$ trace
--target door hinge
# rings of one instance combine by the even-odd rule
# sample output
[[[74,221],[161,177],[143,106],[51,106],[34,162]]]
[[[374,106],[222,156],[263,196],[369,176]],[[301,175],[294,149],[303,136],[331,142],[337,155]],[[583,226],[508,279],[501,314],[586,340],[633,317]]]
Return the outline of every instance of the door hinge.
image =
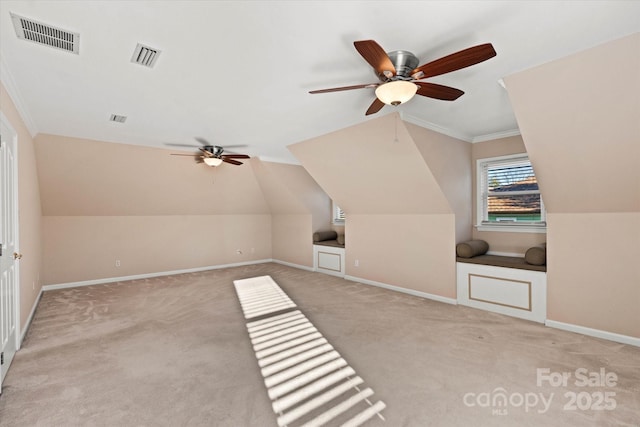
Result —
[[[4,352],[0,353],[0,365],[3,365],[4,363],[4,353],[2,353]]]

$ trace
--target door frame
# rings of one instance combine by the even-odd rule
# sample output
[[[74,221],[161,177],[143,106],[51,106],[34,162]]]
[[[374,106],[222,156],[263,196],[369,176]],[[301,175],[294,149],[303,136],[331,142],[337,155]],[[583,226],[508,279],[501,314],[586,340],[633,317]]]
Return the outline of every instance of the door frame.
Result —
[[[19,200],[18,191],[19,187],[18,182],[18,143],[17,133],[4,113],[0,110],[0,132],[2,135],[2,139],[9,147],[13,154],[13,175],[12,180],[13,184],[14,210],[14,222],[15,252],[20,253],[19,224],[19,209],[18,204]],[[16,352],[21,348],[21,335],[20,310],[21,293],[20,278],[20,262],[15,262],[14,268],[15,272],[14,295],[16,331],[15,336],[15,346]]]

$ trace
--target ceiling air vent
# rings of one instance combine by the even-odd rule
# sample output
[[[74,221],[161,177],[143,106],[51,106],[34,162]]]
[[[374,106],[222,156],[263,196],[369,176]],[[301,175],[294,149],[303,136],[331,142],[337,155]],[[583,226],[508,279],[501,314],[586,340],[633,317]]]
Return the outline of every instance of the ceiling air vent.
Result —
[[[110,117],[110,121],[114,122],[123,123],[126,121],[127,117],[127,116],[112,114]]]
[[[160,53],[160,51],[138,43],[132,57],[131,62],[151,68],[154,66],[157,59]]]
[[[18,38],[59,49],[69,52],[79,54],[79,34],[58,28],[45,24],[11,13],[12,19]]]

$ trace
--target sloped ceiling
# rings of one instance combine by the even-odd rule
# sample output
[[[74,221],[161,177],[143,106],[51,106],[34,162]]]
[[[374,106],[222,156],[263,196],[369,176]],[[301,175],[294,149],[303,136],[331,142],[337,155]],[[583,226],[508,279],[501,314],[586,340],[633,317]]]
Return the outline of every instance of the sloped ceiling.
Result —
[[[309,214],[310,212],[297,195],[292,192],[288,187],[284,178],[273,169],[276,164],[264,162],[257,159],[252,159],[251,164],[260,186],[264,194],[272,214]],[[296,167],[301,169],[299,166],[289,165],[284,166]]]
[[[53,216],[176,215],[251,214],[271,213],[250,164],[213,168],[195,163],[192,158],[171,156],[169,150],[48,135],[39,135],[36,139],[36,153],[43,215]]]
[[[420,152],[424,161],[435,178],[455,215],[456,221],[456,241],[460,242],[471,239],[472,221],[472,173],[471,156],[472,144],[420,127],[410,123],[406,123],[406,127]]]
[[[451,209],[437,182],[428,168],[399,115],[394,113],[320,137],[289,146],[292,152],[331,198],[343,208],[347,214],[399,214],[452,213]]]
[[[259,162],[278,179],[280,190],[286,189],[296,202],[304,207],[305,213],[316,213],[321,212],[325,214],[325,218],[329,218],[329,201],[328,196],[304,168],[298,165],[292,165],[268,162]],[[262,186],[261,175],[256,175],[261,185]],[[278,208],[271,206],[273,212]],[[273,204],[268,197],[268,203]]]
[[[542,66],[507,77],[506,82],[521,128],[524,142],[535,169],[547,211],[551,213],[600,212],[640,212],[640,71],[640,33],[631,36],[605,44]]]

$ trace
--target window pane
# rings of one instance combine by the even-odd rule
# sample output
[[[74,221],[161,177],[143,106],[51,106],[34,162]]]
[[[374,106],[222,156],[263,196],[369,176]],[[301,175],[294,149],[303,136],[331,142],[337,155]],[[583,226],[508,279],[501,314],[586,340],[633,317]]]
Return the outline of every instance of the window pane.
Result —
[[[531,165],[526,163],[515,165],[492,166],[487,169],[487,183],[489,191],[515,191],[538,190],[538,186],[536,178]]]
[[[528,194],[512,195],[506,194],[504,195],[492,195],[488,196],[488,220],[501,222],[504,221],[512,221],[516,222],[527,221],[542,221],[540,194]]]
[[[340,223],[345,221],[345,214],[343,210],[334,202],[333,203],[333,222],[336,223],[336,222]]]
[[[477,166],[478,204],[477,218],[479,229],[482,225],[491,226],[500,224],[511,225],[507,227],[495,227],[490,230],[504,229],[513,231],[518,226],[527,227],[532,226],[541,227],[545,226],[546,219],[545,206],[541,199],[540,192],[533,168],[526,154],[519,154],[478,160]]]

